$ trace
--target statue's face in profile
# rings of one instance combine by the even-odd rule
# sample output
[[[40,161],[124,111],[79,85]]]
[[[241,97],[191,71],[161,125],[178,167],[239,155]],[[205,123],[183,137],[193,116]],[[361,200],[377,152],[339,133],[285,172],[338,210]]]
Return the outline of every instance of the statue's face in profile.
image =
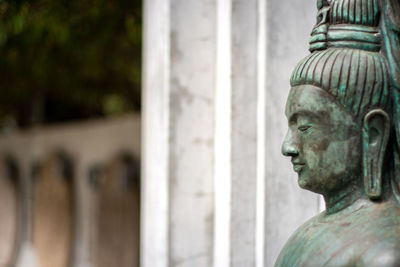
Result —
[[[333,193],[354,181],[361,180],[361,141],[360,128],[355,121],[352,115],[342,106],[336,101],[334,97],[325,91],[317,87],[310,85],[300,85],[292,88],[288,98],[285,112],[287,117],[289,126],[288,131],[282,146],[282,153],[286,156],[291,157],[294,171],[298,173],[299,178],[298,182],[301,187],[323,195]]]

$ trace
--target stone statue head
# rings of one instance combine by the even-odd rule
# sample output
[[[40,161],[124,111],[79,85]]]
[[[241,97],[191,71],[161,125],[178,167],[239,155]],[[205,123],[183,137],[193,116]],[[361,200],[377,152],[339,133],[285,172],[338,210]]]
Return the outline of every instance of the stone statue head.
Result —
[[[292,158],[293,166],[299,177],[299,185],[303,188],[324,195],[326,199],[331,196],[341,197],[350,194],[375,200],[379,200],[394,196],[399,197],[397,174],[399,167],[399,108],[400,104],[398,76],[400,61],[398,42],[400,27],[399,19],[400,1],[388,0],[319,0],[318,7],[317,23],[312,32],[310,43],[310,54],[297,65],[291,77],[291,87],[286,108],[286,115],[290,126],[282,147],[283,154]],[[388,7],[385,11],[381,7],[384,2]]]

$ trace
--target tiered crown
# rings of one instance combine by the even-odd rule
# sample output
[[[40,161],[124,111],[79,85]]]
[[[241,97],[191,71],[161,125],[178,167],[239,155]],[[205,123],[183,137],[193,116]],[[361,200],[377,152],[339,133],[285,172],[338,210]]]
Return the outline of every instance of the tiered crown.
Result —
[[[382,42],[381,37],[381,33],[379,27],[380,17],[379,4],[378,0],[334,0],[330,1],[324,0],[318,0],[318,6],[317,23],[312,32],[312,36],[310,42],[310,52],[326,49],[332,47],[350,48],[359,49],[370,51],[380,51]]]

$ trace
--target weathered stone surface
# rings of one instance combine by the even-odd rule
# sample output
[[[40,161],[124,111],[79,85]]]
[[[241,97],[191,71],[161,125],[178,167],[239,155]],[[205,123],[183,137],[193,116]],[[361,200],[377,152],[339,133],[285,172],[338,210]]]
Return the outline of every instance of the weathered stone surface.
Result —
[[[310,50],[311,54],[298,63],[291,75],[291,88],[285,111],[289,126],[282,148],[282,153],[290,158],[298,178],[298,183],[301,188],[323,195],[326,205],[326,210],[304,223],[289,239],[280,254],[275,266],[397,266],[400,261],[400,207],[399,174],[400,124],[398,119],[400,112],[400,47],[399,36],[400,24],[399,17],[400,5],[398,1],[363,0],[334,0],[330,1],[318,1],[317,21],[311,33]]]

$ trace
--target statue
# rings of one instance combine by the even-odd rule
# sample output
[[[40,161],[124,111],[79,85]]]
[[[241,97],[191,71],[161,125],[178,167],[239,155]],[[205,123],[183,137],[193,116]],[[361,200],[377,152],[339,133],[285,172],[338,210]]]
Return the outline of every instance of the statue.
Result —
[[[400,0],[318,0],[317,24],[311,33],[310,48],[311,54],[298,64],[291,77],[291,87],[285,111],[288,121],[288,131],[282,146],[282,153],[291,158],[294,170],[298,175],[299,187],[324,195],[326,210],[301,226],[290,238],[281,252],[275,266],[280,267],[305,266],[400,266]]]

